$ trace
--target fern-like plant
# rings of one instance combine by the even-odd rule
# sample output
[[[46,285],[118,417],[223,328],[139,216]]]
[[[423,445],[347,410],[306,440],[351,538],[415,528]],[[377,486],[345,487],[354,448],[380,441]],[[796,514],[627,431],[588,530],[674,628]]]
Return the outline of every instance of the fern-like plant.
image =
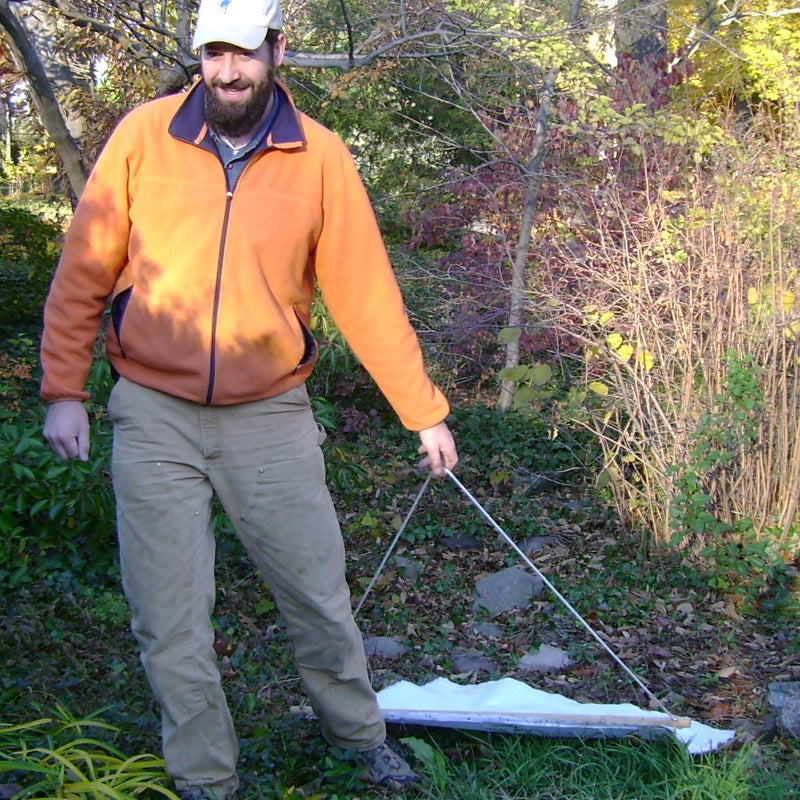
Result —
[[[177,795],[169,789],[163,759],[151,754],[127,755],[109,742],[85,733],[90,731],[114,733],[118,730],[95,716],[77,720],[60,705],[54,715],[18,724],[0,723],[0,775],[5,783],[16,784],[15,800],[97,800],[104,797],[113,800],[131,800],[135,798],[160,796],[169,800],[178,800]]]

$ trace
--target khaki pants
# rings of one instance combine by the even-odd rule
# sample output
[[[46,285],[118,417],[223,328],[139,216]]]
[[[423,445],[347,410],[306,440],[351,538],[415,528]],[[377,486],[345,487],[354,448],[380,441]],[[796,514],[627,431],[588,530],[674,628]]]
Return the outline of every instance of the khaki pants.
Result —
[[[222,798],[236,789],[237,740],[218,673],[211,619],[215,598],[214,562],[215,544],[209,522],[213,493],[219,497],[241,541],[272,592],[294,646],[295,662],[327,741],[344,749],[368,749],[383,743],[386,728],[368,677],[362,640],[352,616],[341,532],[327,488],[320,444],[323,436],[314,421],[304,385],[264,401],[221,407],[201,406],[141,387],[122,378],[113,389],[108,408],[115,427],[112,469],[117,503],[122,577],[146,674],[162,710],[163,749],[167,767],[178,788],[209,786]]]

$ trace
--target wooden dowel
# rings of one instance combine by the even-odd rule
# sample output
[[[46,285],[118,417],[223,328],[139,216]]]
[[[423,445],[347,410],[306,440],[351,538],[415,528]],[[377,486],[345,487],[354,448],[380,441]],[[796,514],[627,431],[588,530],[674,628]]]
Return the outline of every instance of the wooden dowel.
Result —
[[[412,717],[418,720],[429,719],[441,713],[450,717],[479,720],[490,717],[500,720],[524,720],[530,723],[542,722],[550,724],[561,723],[568,725],[611,727],[665,727],[681,729],[690,727],[692,720],[684,717],[671,717],[666,715],[649,716],[623,715],[619,716],[604,714],[544,712],[513,712],[482,710],[465,711],[461,710],[441,710],[397,709],[381,709],[385,716],[407,718]],[[313,715],[313,711],[308,707],[300,706],[291,706],[291,713]]]

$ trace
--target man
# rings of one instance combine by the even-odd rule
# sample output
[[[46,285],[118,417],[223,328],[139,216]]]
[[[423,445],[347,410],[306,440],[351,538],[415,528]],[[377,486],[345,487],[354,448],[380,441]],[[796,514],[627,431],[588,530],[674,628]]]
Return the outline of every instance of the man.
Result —
[[[416,778],[406,763],[385,744],[385,725],[368,678],[363,645],[351,613],[341,534],[326,486],[317,429],[304,386],[318,353],[309,329],[313,288],[316,281],[333,317],[407,429],[419,431],[424,464],[438,474],[457,465],[456,447],[445,422],[449,404],[425,373],[418,341],[409,323],[369,202],[349,153],[336,136],[296,110],[285,86],[275,76],[285,49],[279,0],[202,0],[194,41],[201,57],[202,77],[187,94],[159,99],[135,109],[119,124],[98,160],[74,216],[45,310],[42,396],[49,405],[43,433],[60,458],[89,458],[85,386],[95,340],[109,296],[112,310],[106,337],[107,355],[118,377],[108,405],[114,428],[112,471],[116,495],[122,576],[145,671],[162,710],[163,746],[167,767],[182,798],[229,798],[237,788],[237,744],[213,652],[214,542],[209,526],[212,495],[218,495],[240,538],[273,593],[295,649],[295,661],[327,742],[354,753],[372,781],[398,790]]]

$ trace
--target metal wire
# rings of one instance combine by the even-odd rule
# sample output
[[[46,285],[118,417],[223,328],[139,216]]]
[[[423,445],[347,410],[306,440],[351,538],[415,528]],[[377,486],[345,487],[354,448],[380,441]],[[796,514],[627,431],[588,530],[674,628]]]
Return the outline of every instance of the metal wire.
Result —
[[[458,479],[450,470],[445,469],[446,473],[461,491],[500,535],[544,584],[556,597],[634,682],[645,692],[647,696],[669,716],[675,718],[667,707],[621,659],[548,579],[533,563]]]
[[[393,551],[426,490],[432,477],[432,473],[430,471],[427,477],[416,497],[401,526],[390,545],[384,557],[356,607],[353,613],[354,617],[358,614],[384,568]]]
[[[451,471],[445,468],[445,473],[495,530],[582,626],[600,645],[605,651],[645,693],[651,701],[666,713],[670,718],[677,719],[666,706],[622,660],[537,567],[458,479]],[[364,593],[354,612],[354,617],[358,614],[382,572],[426,490],[433,474],[429,473],[385,555]]]

